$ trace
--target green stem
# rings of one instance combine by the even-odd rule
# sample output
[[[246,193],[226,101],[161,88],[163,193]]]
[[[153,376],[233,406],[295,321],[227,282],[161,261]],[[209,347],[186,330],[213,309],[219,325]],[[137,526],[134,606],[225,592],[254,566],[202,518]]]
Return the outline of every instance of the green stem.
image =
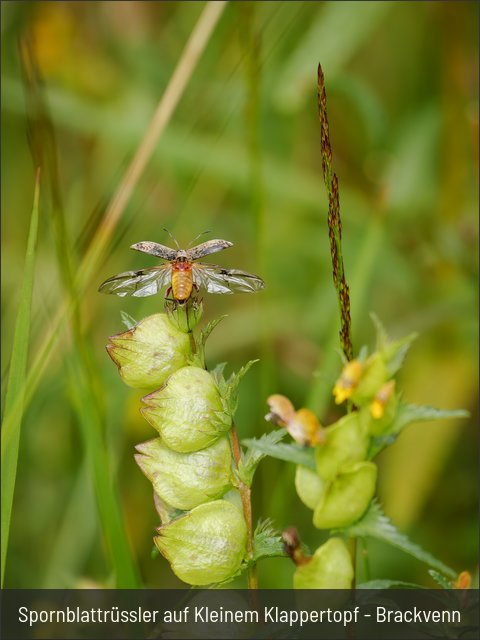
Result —
[[[349,540],[349,549],[352,562],[353,570],[352,590],[354,591],[356,588],[356,571],[357,549],[357,538],[352,536]]]
[[[361,538],[362,546],[362,555],[364,570],[364,579],[367,583],[370,579],[370,566],[369,559],[368,550],[365,538]]]
[[[243,512],[247,527],[247,554],[250,561],[248,571],[248,585],[249,589],[258,589],[258,580],[256,564],[252,563],[253,555],[253,527],[251,503],[251,492],[250,488],[240,480],[238,486],[242,502]],[[241,458],[241,451],[235,424],[233,423],[229,434],[236,468],[238,469]]]

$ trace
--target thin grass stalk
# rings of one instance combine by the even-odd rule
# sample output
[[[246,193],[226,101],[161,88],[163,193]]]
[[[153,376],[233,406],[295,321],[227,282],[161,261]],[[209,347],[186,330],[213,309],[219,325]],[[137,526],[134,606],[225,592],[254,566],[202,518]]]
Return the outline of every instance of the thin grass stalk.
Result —
[[[370,221],[365,233],[352,271],[353,275],[351,280],[352,290],[352,307],[359,317],[363,317],[367,309],[365,308],[368,290],[374,272],[375,258],[381,245],[384,229],[381,216],[377,213]],[[321,369],[322,375],[314,376],[308,392],[306,406],[319,415],[323,415],[327,409],[332,397],[332,382],[337,374],[339,365],[337,347],[338,333],[334,325],[325,340],[324,354],[322,358]]]
[[[37,170],[31,219],[26,253],[24,274],[20,294],[20,301],[15,326],[10,367],[7,385],[4,409],[4,419],[1,436],[1,484],[2,488],[1,511],[1,586],[4,582],[5,569],[17,468],[20,437],[25,401],[25,386],[24,382],[27,372],[27,365],[31,318],[31,308],[34,274],[34,265],[38,226],[39,212],[40,182],[40,170]]]
[[[250,204],[255,233],[256,261],[260,273],[267,273],[266,262],[266,243],[267,225],[265,203],[265,189],[261,137],[261,64],[262,36],[255,26],[256,8],[254,2],[249,1],[239,4],[240,17],[241,41],[243,51],[247,97],[245,108],[245,122],[250,181]],[[265,297],[261,300],[260,323],[260,347],[259,388],[257,396],[262,402],[261,407],[256,407],[259,416],[263,416],[263,399],[267,397],[276,386],[271,325],[268,308]],[[269,501],[265,490],[268,486],[268,482],[262,482],[260,477],[259,486],[264,488],[260,507]],[[265,472],[262,467],[258,472],[261,477]]]
[[[333,171],[332,160],[332,152],[329,134],[329,127],[328,123],[325,85],[323,72],[320,63],[318,69],[318,108],[321,130],[321,148],[323,175],[329,201],[328,218],[328,225],[332,266],[333,281],[337,293],[341,325],[340,334],[340,344],[347,360],[351,360],[353,356],[353,350],[351,334],[350,299],[344,269],[341,239],[342,229],[340,214],[338,179]]]
[[[109,206],[93,240],[87,251],[81,266],[79,281],[80,289],[83,289],[97,269],[102,256],[114,230],[131,196],[155,149],[157,144],[175,109],[193,73],[215,27],[228,2],[222,0],[217,2],[213,1],[207,3],[195,26],[165,91],[142,139]]]
[[[127,170],[105,214],[103,221],[81,263],[77,273],[77,292],[80,297],[90,283],[98,268],[100,260],[126,206],[127,202],[148,162],[155,147],[187,85],[217,23],[226,5],[224,1],[208,3],[195,26],[164,94],[138,148],[137,152]],[[28,404],[48,364],[59,335],[74,310],[74,305],[69,298],[65,297],[41,341],[40,346],[27,375],[24,402]]]
[[[40,75],[32,49],[24,42],[21,50],[24,75],[26,79],[28,112],[27,122],[30,134],[30,145],[33,157],[45,167],[51,202],[50,206],[60,278],[72,306],[72,312],[69,318],[73,339],[72,346],[72,358],[77,362],[70,382],[80,400],[77,404],[77,410],[87,456],[90,460],[90,466],[96,491],[99,515],[114,571],[116,580],[116,586],[126,588],[138,588],[139,580],[134,558],[130,550],[121,513],[120,503],[115,493],[111,491],[110,457],[107,452],[104,436],[105,424],[101,386],[82,327],[82,321],[73,268],[73,252],[67,234],[59,179],[57,150],[54,125],[42,95]]]
[[[259,273],[266,273],[266,246],[267,226],[265,202],[265,189],[261,137],[261,101],[260,97],[261,83],[261,34],[255,27],[255,18],[256,8],[254,2],[249,1],[240,4],[239,8],[241,20],[241,38],[244,55],[244,61],[247,92],[247,98],[245,106],[245,120],[250,182],[249,192],[251,212],[254,225],[254,233],[257,265]],[[264,297],[262,298],[261,319],[260,389],[258,396],[264,399],[275,387],[274,376],[273,347],[269,320]]]
[[[117,588],[138,588],[140,583],[139,578],[125,530],[120,505],[120,500],[116,490],[116,485],[112,480],[110,472],[110,461],[103,437],[99,425],[99,420],[95,412],[95,407],[89,400],[88,383],[85,378],[82,359],[73,350],[68,365],[69,365],[74,404],[87,452],[87,459],[98,505],[99,514],[104,540],[115,571],[115,582]]]

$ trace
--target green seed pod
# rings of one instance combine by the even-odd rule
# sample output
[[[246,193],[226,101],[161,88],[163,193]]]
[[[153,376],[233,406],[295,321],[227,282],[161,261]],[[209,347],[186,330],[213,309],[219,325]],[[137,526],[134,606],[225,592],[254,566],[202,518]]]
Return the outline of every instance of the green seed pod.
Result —
[[[295,480],[295,486],[300,500],[309,508],[313,510],[324,495],[326,484],[315,472],[299,464],[296,469]]]
[[[225,581],[237,572],[245,556],[247,537],[247,529],[243,516],[235,506],[225,500],[218,500],[198,506],[191,511],[157,530],[159,535],[154,538],[155,545],[170,563],[173,571],[183,581],[192,585],[205,585]]]
[[[231,488],[231,453],[227,437],[222,437],[210,447],[191,453],[178,453],[165,446],[160,438],[154,439],[136,446],[138,452],[135,456],[136,461],[153,486],[155,493],[165,502],[172,507],[186,511],[211,500],[218,498]]]
[[[231,417],[225,410],[222,398],[212,376],[205,370],[198,367],[188,366],[173,373],[161,388],[144,397],[142,400],[146,406],[141,409],[142,415],[158,432],[167,446],[177,452],[186,453],[203,449],[215,443],[231,427]]]
[[[350,589],[352,583],[354,572],[350,555],[345,545],[341,539],[337,538],[330,538],[327,542],[318,548],[308,562],[297,567],[293,578],[294,589]]]
[[[107,352],[118,367],[119,373],[125,383],[133,388],[154,389],[162,385],[169,376],[178,369],[186,365],[191,354],[189,337],[174,327],[168,320],[165,314],[156,314],[146,318],[127,331],[110,337]]]
[[[333,480],[346,464],[366,459],[369,444],[368,427],[370,420],[370,416],[367,410],[348,414],[325,430],[325,443],[317,445],[315,452],[315,457],[317,472],[322,479],[326,481]]]
[[[195,297],[190,297],[186,302],[180,303],[175,300],[165,300],[165,309],[168,319],[176,328],[185,333],[191,332],[201,319],[203,312],[203,303]]]
[[[346,467],[343,473],[336,478],[326,493],[324,499],[319,502],[314,510],[313,524],[320,529],[342,528],[352,524],[362,516],[374,495],[377,472],[377,466],[371,462],[358,462]]]

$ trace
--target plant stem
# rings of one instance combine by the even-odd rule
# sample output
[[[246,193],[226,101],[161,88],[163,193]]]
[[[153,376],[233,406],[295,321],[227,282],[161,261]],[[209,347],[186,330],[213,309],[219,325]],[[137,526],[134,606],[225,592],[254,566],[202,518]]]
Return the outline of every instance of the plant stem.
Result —
[[[354,591],[356,587],[356,570],[357,548],[357,537],[351,537],[349,540],[349,547],[351,559],[352,561],[353,571],[352,590]]]
[[[197,346],[195,338],[192,330],[191,329],[188,333],[190,341],[190,345],[193,356],[194,355],[197,353]]]
[[[240,480],[239,483],[239,489],[242,502],[243,511],[247,527],[247,553],[250,560],[253,558],[253,527],[252,520],[251,497],[251,489]],[[235,425],[233,422],[230,432],[230,438],[235,465],[238,470],[241,457],[241,450]],[[248,570],[248,585],[249,589],[258,589],[258,578],[256,569],[256,565],[250,563]]]

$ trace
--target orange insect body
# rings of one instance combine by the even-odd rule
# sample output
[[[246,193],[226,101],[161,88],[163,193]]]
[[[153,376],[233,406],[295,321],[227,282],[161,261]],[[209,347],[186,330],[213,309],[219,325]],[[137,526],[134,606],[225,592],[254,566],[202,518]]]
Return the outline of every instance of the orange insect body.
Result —
[[[172,277],[171,286],[174,300],[185,301],[190,297],[193,286],[192,263],[187,261],[178,261],[178,260],[172,263]]]

